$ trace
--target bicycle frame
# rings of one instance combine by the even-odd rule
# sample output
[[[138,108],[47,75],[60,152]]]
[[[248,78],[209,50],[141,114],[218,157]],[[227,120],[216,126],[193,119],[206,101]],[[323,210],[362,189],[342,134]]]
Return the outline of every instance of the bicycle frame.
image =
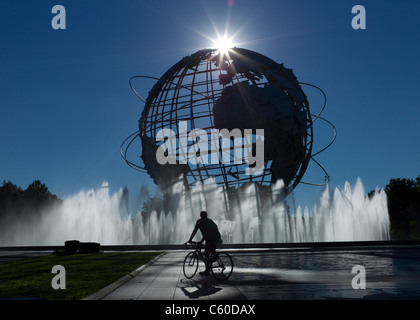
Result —
[[[202,243],[198,242],[193,242],[189,243],[193,248],[195,253],[197,253],[202,262],[205,262],[205,260],[204,256],[202,252],[203,246],[202,248]],[[188,243],[184,243],[187,245],[188,248]]]
[[[217,252],[215,251],[213,256],[212,251],[209,258],[211,265],[210,267],[212,275],[219,280],[227,280],[231,276],[233,269],[233,261],[231,257],[225,252]],[[189,244],[193,247],[194,251],[189,252],[185,258],[183,266],[184,275],[188,278],[192,278],[196,274],[199,264],[199,259],[205,263],[205,258],[202,252],[202,244],[199,242],[190,242],[192,243],[185,243],[186,247]]]

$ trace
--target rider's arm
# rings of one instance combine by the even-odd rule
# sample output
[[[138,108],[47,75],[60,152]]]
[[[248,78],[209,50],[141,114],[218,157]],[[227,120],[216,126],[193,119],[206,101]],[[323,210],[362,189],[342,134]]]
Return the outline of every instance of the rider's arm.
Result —
[[[191,242],[197,232],[199,228],[198,223],[196,223],[195,227],[191,235],[189,240],[187,241],[190,242]]]

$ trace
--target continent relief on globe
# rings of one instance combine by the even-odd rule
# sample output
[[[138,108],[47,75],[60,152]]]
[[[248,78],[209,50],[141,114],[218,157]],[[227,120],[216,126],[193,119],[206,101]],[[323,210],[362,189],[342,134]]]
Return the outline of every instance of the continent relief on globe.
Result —
[[[262,87],[251,85],[246,81],[225,87],[220,98],[215,103],[213,110],[215,128],[232,130],[236,128],[242,131],[246,129],[264,129],[264,155],[265,161],[272,160],[271,168],[272,172],[272,182],[282,178],[286,185],[291,181],[305,153],[303,141],[306,129],[306,121],[305,112],[296,106],[284,89],[275,84],[266,84]]]

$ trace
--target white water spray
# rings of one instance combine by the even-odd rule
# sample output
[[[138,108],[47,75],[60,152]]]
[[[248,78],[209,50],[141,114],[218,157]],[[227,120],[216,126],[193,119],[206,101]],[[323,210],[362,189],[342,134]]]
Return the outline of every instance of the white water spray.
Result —
[[[342,192],[338,187],[332,194],[327,188],[322,194],[319,205],[315,205],[313,209],[297,207],[296,212],[288,212],[285,202],[280,199],[282,183],[272,186],[268,194],[262,197],[256,190],[255,185],[250,185],[233,201],[228,201],[223,187],[219,187],[211,180],[198,185],[188,192],[184,190],[182,183],[173,186],[169,203],[172,211],[165,213],[153,208],[148,216],[144,216],[139,212],[133,217],[123,205],[123,190],[110,194],[107,182],[96,190],[82,191],[63,200],[62,204],[50,211],[43,213],[38,221],[9,221],[8,231],[0,235],[0,246],[25,245],[63,245],[64,241],[74,239],[86,242],[98,242],[103,245],[132,244],[182,244],[188,239],[201,210],[206,210],[211,218],[216,221],[225,243],[295,242],[343,241],[390,240],[389,221],[386,195],[384,191],[376,191],[372,197],[367,197],[360,178],[353,189],[347,182]]]

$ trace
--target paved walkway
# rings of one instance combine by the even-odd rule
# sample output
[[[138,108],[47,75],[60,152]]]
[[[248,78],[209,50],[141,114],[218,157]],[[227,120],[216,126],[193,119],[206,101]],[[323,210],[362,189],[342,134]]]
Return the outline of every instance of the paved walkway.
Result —
[[[161,256],[153,263],[135,276],[126,281],[128,279],[120,279],[125,283],[114,290],[112,287],[101,291],[87,298],[88,300],[92,299],[111,300],[172,300],[195,299],[202,299],[206,300],[213,299],[229,300],[246,299],[243,295],[235,286],[228,282],[221,282],[216,280],[211,276],[204,277],[198,274],[192,279],[186,279],[183,274],[182,270],[182,266],[185,256],[188,251],[174,251],[167,252]],[[202,264],[201,268],[205,267]]]
[[[229,251],[234,260],[235,267],[231,278],[225,282],[217,281],[211,276],[201,276],[197,274],[193,279],[185,279],[182,270],[182,263],[187,251],[180,250],[168,251],[151,264],[140,269],[116,283],[88,297],[91,300],[260,300],[271,300],[290,299],[294,300],[375,299],[383,300],[420,299],[420,245],[407,246],[334,248],[267,249],[235,250]]]

